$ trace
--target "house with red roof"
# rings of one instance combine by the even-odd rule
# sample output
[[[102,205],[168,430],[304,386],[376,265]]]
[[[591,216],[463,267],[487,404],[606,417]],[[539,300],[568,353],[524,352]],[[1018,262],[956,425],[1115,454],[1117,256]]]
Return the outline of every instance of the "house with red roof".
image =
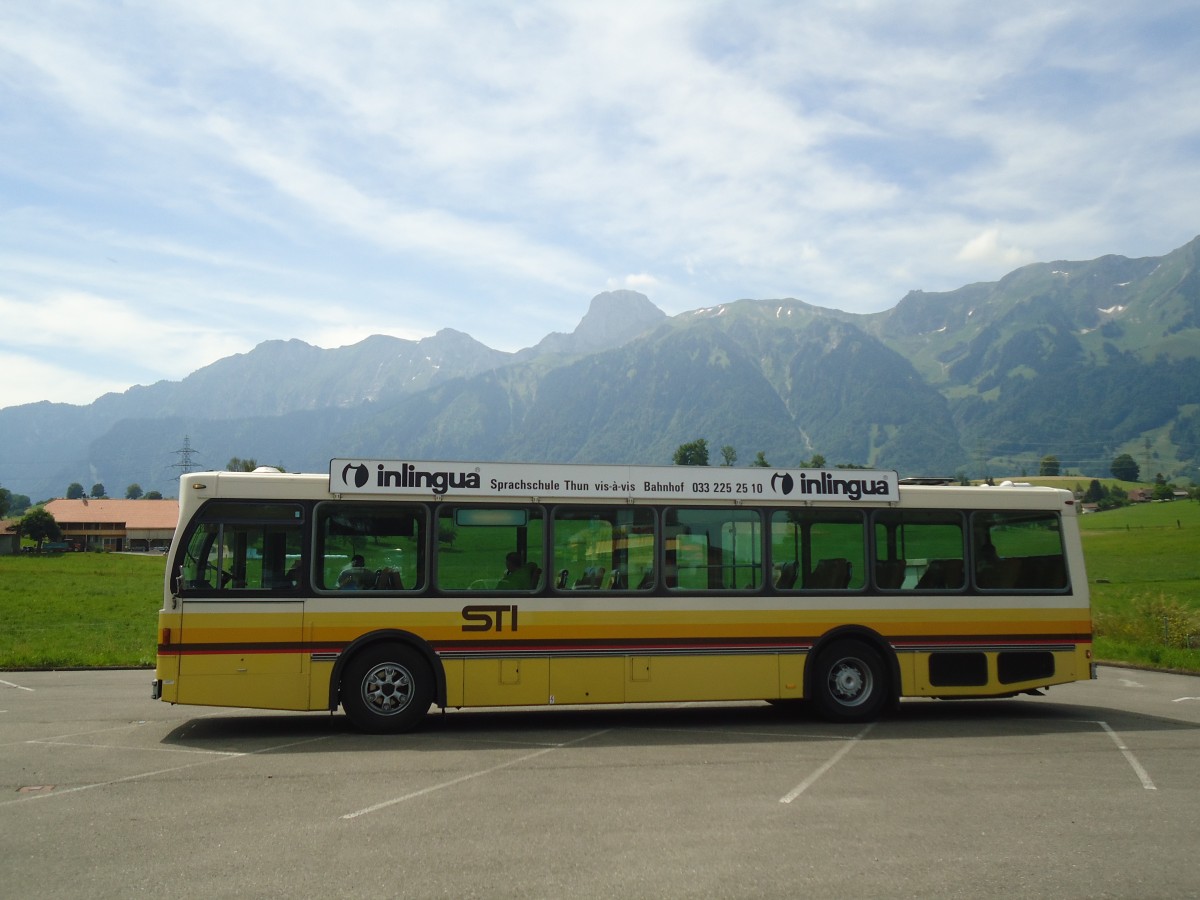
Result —
[[[179,513],[179,502],[174,499],[153,500],[137,499],[82,498],[78,499],[55,499],[44,504],[59,526],[65,543],[78,550],[143,551],[168,548],[175,531]]]

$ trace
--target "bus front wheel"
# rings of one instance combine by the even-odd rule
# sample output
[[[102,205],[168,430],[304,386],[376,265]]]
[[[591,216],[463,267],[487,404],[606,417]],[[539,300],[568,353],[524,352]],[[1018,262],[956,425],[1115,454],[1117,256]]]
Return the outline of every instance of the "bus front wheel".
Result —
[[[811,683],[813,700],[822,716],[828,720],[846,722],[870,721],[878,717],[888,702],[889,692],[885,667],[879,653],[862,641],[845,639],[836,641],[823,651],[817,659]]]
[[[349,664],[341,681],[341,698],[344,711],[360,731],[379,734],[411,731],[421,723],[431,704],[433,696],[433,676],[426,662],[409,648],[391,644],[364,649]]]

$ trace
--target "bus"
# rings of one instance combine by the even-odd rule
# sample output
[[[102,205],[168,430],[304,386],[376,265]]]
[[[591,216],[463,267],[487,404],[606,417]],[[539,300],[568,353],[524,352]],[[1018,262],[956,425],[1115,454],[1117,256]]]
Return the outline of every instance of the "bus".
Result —
[[[165,574],[152,697],[169,703],[288,710],[343,710],[355,728],[376,734],[416,729],[431,708],[725,701],[806,702],[827,720],[872,721],[903,698],[1006,697],[1094,677],[1089,597],[1073,496],[1065,490],[1025,485],[960,486],[943,479],[900,479],[894,471],[498,463],[338,458],[321,474],[204,472],[181,476],[179,520]]]

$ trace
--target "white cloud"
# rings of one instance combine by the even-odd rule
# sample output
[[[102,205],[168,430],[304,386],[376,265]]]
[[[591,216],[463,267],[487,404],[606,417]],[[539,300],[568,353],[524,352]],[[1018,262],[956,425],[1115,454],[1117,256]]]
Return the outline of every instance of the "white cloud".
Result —
[[[569,331],[604,286],[640,289],[670,313],[747,297],[793,297],[857,312],[887,308],[912,287],[941,290],[996,277],[1031,260],[1163,253],[1193,237],[1200,180],[1200,73],[1196,68],[1200,13],[1184,3],[1138,9],[1082,3],[938,4],[910,8],[874,2],[655,3],[486,5],[212,1],[120,7],[43,4],[11,12],[0,35],[0,295],[0,314],[20,316],[40,338],[26,350],[0,338],[0,347],[54,364],[68,351],[106,383],[170,377],[267,338],[296,337],[331,347],[380,331],[415,338],[452,326],[504,350],[528,346],[550,330]]]
[[[1012,268],[1034,261],[1036,257],[1031,251],[1004,242],[999,228],[989,228],[965,243],[957,255],[957,259],[967,262],[1006,266]]]
[[[120,378],[105,378],[91,369],[80,370],[48,361],[37,356],[0,349],[0,369],[9,374],[1,396],[5,407],[45,401],[58,403],[87,404],[105,393],[125,390],[131,385]]]
[[[651,291],[661,284],[659,279],[648,273],[640,273],[636,274],[629,274],[619,279],[609,279],[608,284],[611,289],[622,288],[643,292]]]

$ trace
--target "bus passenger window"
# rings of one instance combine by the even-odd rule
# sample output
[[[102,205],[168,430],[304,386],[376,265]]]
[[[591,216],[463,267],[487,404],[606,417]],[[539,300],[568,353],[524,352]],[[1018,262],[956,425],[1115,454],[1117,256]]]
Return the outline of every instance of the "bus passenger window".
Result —
[[[877,587],[887,590],[918,591],[961,591],[965,585],[963,516],[958,512],[947,510],[877,510],[873,516],[875,540],[874,574]]]
[[[860,511],[816,508],[796,509],[774,511],[771,521],[771,554],[775,590],[783,591],[820,591],[861,590],[865,584],[866,535],[864,518]]]
[[[650,508],[612,507],[559,508],[554,511],[551,566],[556,575],[555,588],[566,591],[628,591],[647,590],[652,586],[655,539],[655,516]]]
[[[182,589],[188,593],[222,595],[228,593],[250,591],[290,592],[300,587],[305,577],[303,555],[303,513],[301,507],[289,504],[216,502],[206,506],[198,517],[199,523],[188,539],[183,568]]]
[[[426,514],[422,506],[394,503],[364,503],[329,502],[319,504],[316,511],[316,575],[318,588],[337,592],[354,591],[388,592],[422,590],[425,584],[425,558]]]
[[[667,588],[684,591],[757,591],[763,586],[762,520],[758,511],[745,509],[669,508],[664,514],[665,566],[664,579]]]
[[[981,590],[1060,591],[1069,586],[1059,518],[1056,513],[1040,511],[1001,511],[997,512],[978,512],[972,515],[972,538],[974,582]]]
[[[543,579],[543,510],[537,506],[484,506],[474,507],[440,506],[437,513],[435,566],[437,587],[443,591],[506,592],[533,592],[540,589]]]

